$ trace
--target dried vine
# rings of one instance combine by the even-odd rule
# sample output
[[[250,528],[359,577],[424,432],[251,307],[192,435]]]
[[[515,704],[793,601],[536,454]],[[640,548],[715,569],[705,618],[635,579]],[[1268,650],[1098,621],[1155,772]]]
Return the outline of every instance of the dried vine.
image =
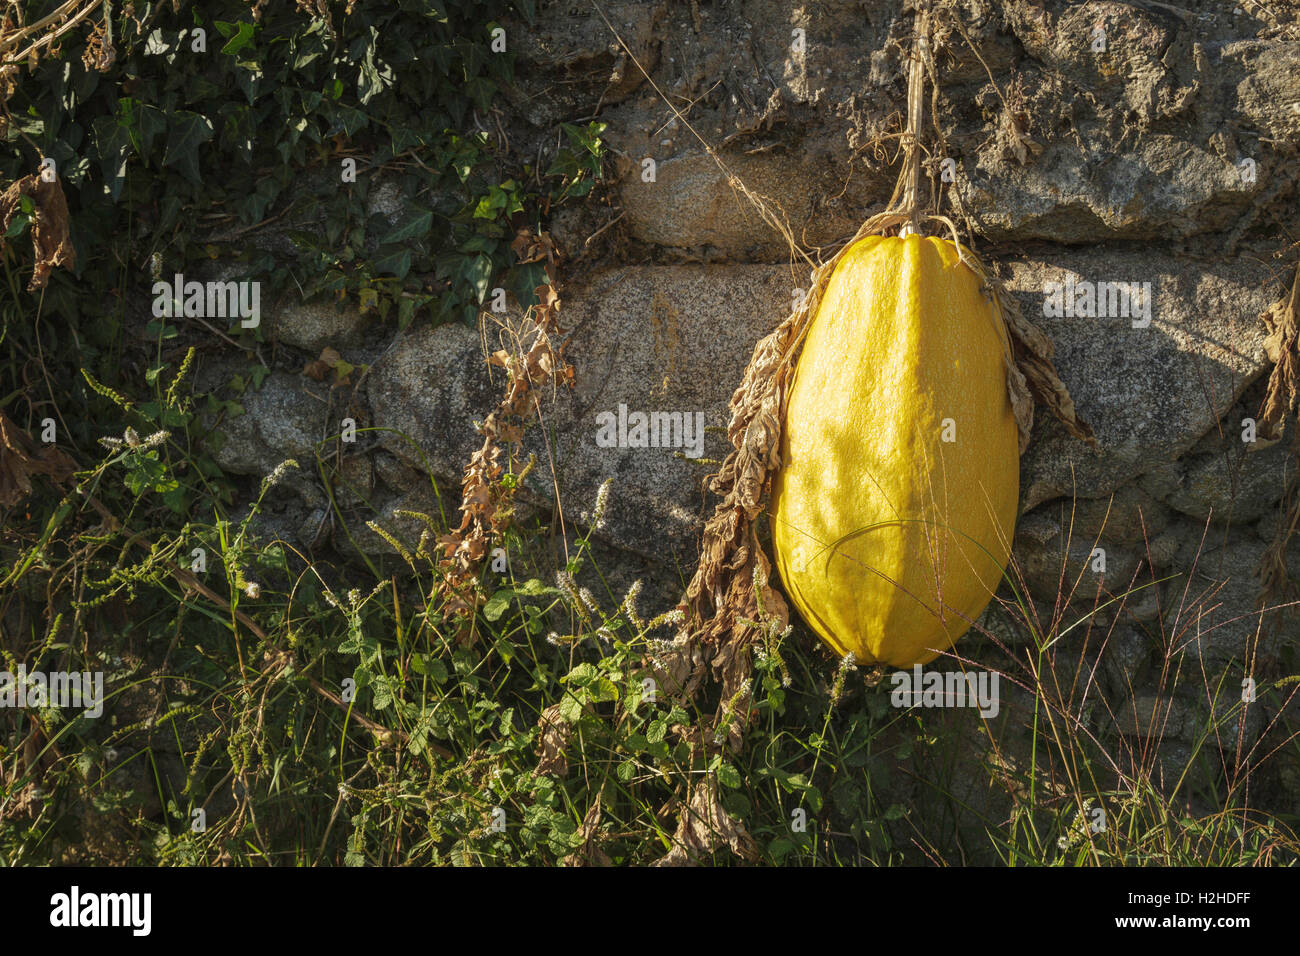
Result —
[[[438,538],[437,545],[442,551],[437,588],[448,618],[460,623],[460,640],[469,641],[473,634],[473,613],[485,599],[480,583],[481,564],[498,542],[511,515],[513,499],[520,482],[505,484],[500,481],[508,460],[502,444],[510,444],[512,456],[525,423],[537,409],[536,391],[550,384],[572,386],[574,369],[564,360],[559,323],[560,300],[553,283],[556,251],[548,235],[521,229],[512,246],[521,263],[546,261],[548,283],[534,289],[539,302],[528,310],[521,328],[511,332],[515,351],[500,349],[488,356],[489,363],[507,372],[505,396],[478,429],[484,441],[466,466],[462,481],[461,523],[456,529]],[[508,459],[512,472],[518,463]]]

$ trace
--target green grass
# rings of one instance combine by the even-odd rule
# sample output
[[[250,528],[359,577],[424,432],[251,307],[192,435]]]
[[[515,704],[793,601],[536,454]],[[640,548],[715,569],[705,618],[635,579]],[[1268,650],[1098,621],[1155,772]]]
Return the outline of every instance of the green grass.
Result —
[[[668,852],[680,803],[704,772],[716,775],[724,808],[750,832],[762,863],[792,865],[972,863],[1019,865],[1274,863],[1294,861],[1296,842],[1285,816],[1266,812],[1268,759],[1257,753],[1219,781],[1212,809],[1191,810],[1187,782],[1159,778],[1156,750],[1100,731],[1060,678],[1085,626],[1063,614],[1042,634],[1028,598],[1004,603],[1024,639],[1013,647],[967,640],[957,648],[999,669],[1006,688],[1000,717],[986,722],[969,711],[893,708],[887,674],[834,664],[803,630],[762,629],[748,707],[755,719],[741,751],[698,760],[676,730],[703,715],[660,692],[648,700],[647,665],[673,636],[673,623],[604,584],[589,535],[580,538],[564,568],[545,566],[546,525],[511,529],[510,573],[483,575],[490,597],[462,641],[440,602],[432,541],[447,522],[428,516],[428,534],[370,568],[309,560],[281,541],[255,539],[249,517],[235,525],[217,495],[208,500],[208,520],[183,520],[165,504],[174,482],[200,490],[203,470],[180,430],[148,448],[122,443],[60,498],[44,486],[30,504],[31,519],[11,515],[5,529],[4,654],[7,668],[105,670],[111,697],[99,722],[58,710],[6,711],[0,766],[0,855],[14,865],[52,862],[279,865],[556,864],[575,854],[618,864],[649,864]],[[552,705],[568,730],[563,771],[538,775],[539,716]],[[152,397],[157,417],[185,418],[191,405],[185,382],[159,377]],[[1219,760],[1216,736],[1236,712],[1230,706],[1205,723],[1196,760]],[[186,586],[193,547],[208,550],[202,593]],[[582,824],[599,799],[599,825],[591,841]],[[1261,684],[1262,700],[1287,694],[1289,684]],[[1280,753],[1295,758],[1295,743],[1280,725]],[[1100,806],[1106,826],[1090,830]],[[276,492],[266,480],[256,501]],[[712,860],[735,861],[723,848]]]

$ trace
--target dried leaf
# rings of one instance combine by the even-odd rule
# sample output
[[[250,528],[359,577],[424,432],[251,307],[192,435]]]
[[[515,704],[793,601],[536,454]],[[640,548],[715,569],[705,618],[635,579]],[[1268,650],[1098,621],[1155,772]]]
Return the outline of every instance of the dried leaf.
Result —
[[[568,762],[565,753],[572,736],[573,730],[572,726],[560,716],[561,705],[555,704],[545,709],[539,718],[538,725],[540,732],[538,743],[539,761],[534,773],[538,775],[554,774],[562,776],[567,772]]]
[[[1298,345],[1300,318],[1300,265],[1296,265],[1296,274],[1288,293],[1262,316],[1268,332],[1265,345],[1268,356],[1274,364],[1261,410],[1257,417],[1257,442],[1247,446],[1252,451],[1276,443],[1284,434],[1288,415],[1294,415],[1300,405],[1300,349]],[[1286,557],[1291,540],[1300,526],[1300,489],[1293,478],[1287,488],[1280,506],[1283,516],[1273,540],[1265,551],[1256,570],[1260,582],[1259,607],[1264,608],[1289,600],[1294,592]],[[1293,456],[1300,455],[1300,433],[1293,433]]]
[[[526,328],[510,331],[516,351],[501,349],[488,355],[488,364],[505,369],[508,378],[503,399],[478,429],[485,440],[466,466],[462,480],[461,523],[456,535],[445,535],[437,541],[443,552],[437,589],[446,601],[447,614],[462,621],[462,636],[469,640],[474,631],[466,623],[474,608],[485,600],[478,581],[479,563],[490,553],[493,542],[499,538],[512,511],[510,504],[518,484],[507,489],[498,482],[505,469],[502,442],[511,444],[511,465],[515,448],[522,437],[523,419],[535,411],[532,390],[551,384],[573,384],[573,370],[563,358],[563,346],[557,347],[559,298],[555,288],[549,284],[536,289],[540,302],[526,316]],[[540,254],[548,254],[550,240],[545,235],[529,240],[522,230],[516,237],[516,253],[521,241],[539,242]]]
[[[743,859],[752,862],[758,858],[757,846],[742,824],[737,821],[721,806],[716,775],[709,772],[695,783],[685,806],[679,812],[678,824],[670,851],[653,866],[681,866],[694,865],[701,859],[724,847]]]
[[[1019,447],[1022,454],[1028,446],[1033,422],[1033,409],[1027,398],[1047,408],[1064,426],[1071,435],[1096,448],[1097,441],[1090,425],[1078,415],[1073,401],[1053,362],[1054,344],[1044,333],[1024,317],[1016,300],[1003,285],[972,253],[971,266],[986,284],[1002,317],[1011,341],[1011,349],[1007,369],[1007,385],[1019,432]]]
[[[13,183],[0,196],[0,234],[7,232],[13,218],[21,208],[21,197],[30,197],[34,206],[32,232],[35,260],[33,275],[28,287],[29,292],[45,287],[50,272],[57,266],[70,269],[75,265],[75,250],[69,236],[69,213],[61,184],[57,177],[48,182],[35,173]],[[5,244],[0,239],[0,249]]]
[[[57,483],[62,483],[76,471],[76,464],[71,458],[54,446],[45,446],[37,450],[35,442],[0,410],[0,507],[12,507],[28,496],[32,490],[31,475],[44,474]]]
[[[1300,266],[1299,264],[1289,293],[1272,306],[1262,317],[1268,333],[1265,343],[1265,349],[1274,366],[1269,378],[1267,392],[1261,412],[1257,417],[1257,436],[1270,443],[1280,440],[1285,430],[1285,420],[1288,412],[1295,413],[1300,405],[1300,353],[1297,340],[1300,334]]]
[[[599,825],[602,815],[602,794],[598,794],[586,813],[577,835],[583,840],[577,851],[562,859],[563,865],[569,867],[592,866],[611,866],[613,861],[599,847],[601,836]]]

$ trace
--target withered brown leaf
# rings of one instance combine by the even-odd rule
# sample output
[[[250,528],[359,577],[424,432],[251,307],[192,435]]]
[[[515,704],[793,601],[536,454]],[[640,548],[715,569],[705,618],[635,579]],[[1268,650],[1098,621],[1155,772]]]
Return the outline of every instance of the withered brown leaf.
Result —
[[[716,775],[708,772],[693,784],[687,803],[680,808],[677,829],[672,839],[673,846],[667,854],[652,865],[657,866],[690,866],[719,849],[726,848],[746,861],[755,861],[758,857],[758,847],[743,825],[732,817],[721,805]]]
[[[602,802],[603,793],[598,793],[595,799],[584,815],[583,822],[577,833],[582,842],[575,852],[563,858],[562,862],[564,866],[572,867],[589,866],[611,866],[612,862],[608,855],[599,846],[601,833],[599,825],[603,813]]]
[[[1272,442],[1279,440],[1285,429],[1285,419],[1288,412],[1295,413],[1300,403],[1300,351],[1297,346],[1300,335],[1300,264],[1289,291],[1262,316],[1267,332],[1265,347],[1269,360],[1275,364],[1269,376],[1266,396],[1260,413],[1257,418],[1257,436]]]
[[[45,287],[50,272],[55,266],[70,269],[75,265],[75,251],[69,235],[70,222],[66,199],[60,182],[57,176],[47,181],[37,174],[31,174],[11,184],[0,196],[0,235],[8,230],[13,219],[21,207],[21,199],[25,196],[31,198],[34,208],[32,231],[35,260],[33,275],[28,287],[29,292]],[[0,248],[4,247],[4,240],[0,238]]]
[[[561,705],[555,704],[545,709],[539,717],[538,724],[540,732],[538,742],[539,761],[534,773],[538,775],[554,774],[562,776],[567,772],[568,764],[565,752],[572,736],[573,728],[561,715]]]
[[[76,464],[69,456],[54,446],[47,446],[37,449],[36,443],[0,410],[0,506],[9,507],[16,505],[32,492],[31,477],[40,473],[57,483],[62,483],[76,471]]]

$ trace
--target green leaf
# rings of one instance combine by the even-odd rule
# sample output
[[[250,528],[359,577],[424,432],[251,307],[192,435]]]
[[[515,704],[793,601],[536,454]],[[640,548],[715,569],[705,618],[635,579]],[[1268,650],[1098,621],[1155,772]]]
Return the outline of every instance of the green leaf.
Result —
[[[380,240],[381,244],[397,243],[412,239],[422,239],[430,231],[434,213],[430,210],[417,208],[415,215],[405,223],[393,229]]]
[[[222,54],[233,55],[238,53],[253,41],[255,30],[254,23],[241,21],[236,24],[225,23],[221,21],[214,21],[216,27],[223,36],[230,36],[229,40],[221,49]]]
[[[527,581],[515,590],[517,594],[529,596],[539,596],[562,593],[558,588],[548,586],[538,579],[533,578]]]
[[[132,145],[130,129],[116,117],[100,116],[92,122],[92,134],[95,144],[95,151],[98,155],[101,173],[113,201],[117,201],[126,178],[127,161]]]
[[[500,619],[510,605],[510,600],[516,593],[510,589],[502,589],[494,594],[485,604],[482,611],[484,618],[494,622]]]
[[[795,849],[795,845],[793,841],[787,837],[782,836],[775,839],[768,845],[767,849],[769,854],[775,862],[780,862]]]
[[[509,198],[502,188],[494,185],[490,187],[488,194],[480,199],[472,216],[477,219],[494,220],[498,218],[500,214],[508,205]]]
[[[31,221],[28,215],[22,212],[18,212],[14,216],[3,238],[7,239],[11,239],[23,233]]]
[[[196,183],[202,183],[199,168],[199,148],[214,137],[212,122],[206,117],[190,111],[179,111],[172,115],[167,144],[162,166],[175,166],[187,178]]]
[[[474,291],[473,301],[480,304],[485,300],[488,291],[493,271],[492,260],[486,255],[480,254],[468,261],[462,272],[464,278],[470,284]]]
[[[390,274],[399,279],[404,279],[411,269],[412,253],[410,248],[381,246],[377,252],[372,264],[376,273]]]
[[[164,112],[153,106],[146,104],[140,104],[137,115],[138,129],[140,141],[137,146],[142,156],[146,156],[151,152],[153,144],[157,137],[165,133],[167,129],[167,117]]]
[[[576,687],[583,687],[600,677],[598,670],[590,662],[584,662],[574,667],[560,682],[569,683]]]
[[[573,695],[566,694],[559,704],[559,713],[562,719],[571,724],[577,724],[582,717],[583,703]]]
[[[662,715],[651,722],[646,733],[646,739],[649,744],[658,744],[663,742],[666,736],[668,727],[668,721]]]
[[[614,683],[602,676],[588,684],[586,689],[589,701],[594,703],[616,701],[619,697],[618,689]]]

